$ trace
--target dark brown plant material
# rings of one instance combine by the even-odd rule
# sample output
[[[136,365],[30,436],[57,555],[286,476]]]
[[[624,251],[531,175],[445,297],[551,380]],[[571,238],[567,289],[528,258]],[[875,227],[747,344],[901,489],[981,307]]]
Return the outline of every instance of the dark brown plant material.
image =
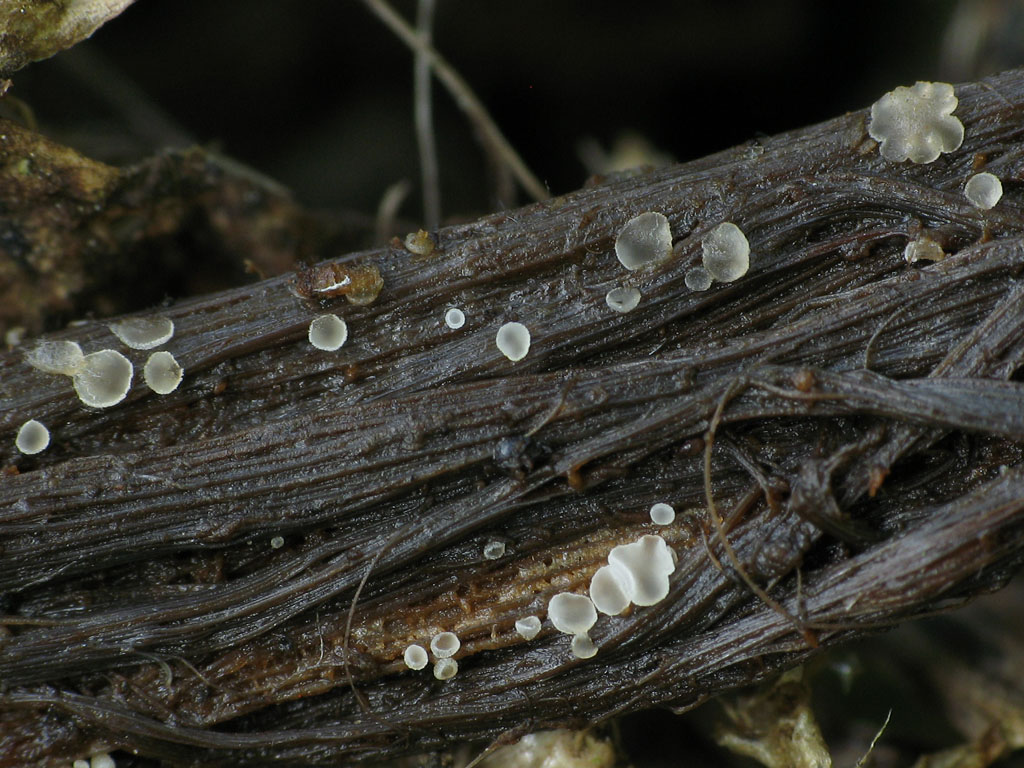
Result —
[[[331,306],[349,324],[349,342],[337,353],[320,353],[305,341],[309,320],[321,310],[293,294],[293,274],[162,308],[177,328],[167,347],[186,370],[174,393],[157,397],[136,382],[124,403],[101,412],[81,408],[67,379],[30,369],[20,348],[0,356],[0,419],[5,433],[0,484],[0,682],[0,765],[58,765],[95,747],[130,749],[173,765],[331,765],[441,749],[468,741],[507,740],[533,729],[595,722],[648,707],[692,708],[716,693],[766,678],[822,649],[1000,587],[1024,558],[1024,388],[1014,379],[1024,357],[1024,69],[956,88],[966,135],[962,148],[928,165],[887,163],[865,132],[866,111],[649,174],[598,180],[579,192],[437,232],[439,255],[421,260],[394,246],[337,260],[378,268],[384,286],[376,302]],[[513,630],[517,617],[544,612],[553,593],[584,590],[611,548],[647,532],[661,533],[679,555],[668,599],[594,626],[595,658],[574,659],[567,637],[546,629],[529,643]],[[700,259],[703,234],[724,220],[738,224],[751,242],[751,271],[735,282],[692,293],[683,277]],[[650,270],[627,274],[614,256],[614,237],[625,222],[646,210],[667,215],[677,244],[672,258]],[[462,640],[457,677],[442,683],[401,663],[405,646],[453,630]],[[961,191],[979,158],[1004,183],[1004,197],[990,212],[973,208]],[[513,364],[494,347],[495,330],[508,320],[524,323],[533,338],[528,356]],[[51,448],[32,458],[13,453],[13,431],[30,417],[51,428]],[[86,352],[117,345],[104,324],[89,321],[48,337],[77,340]],[[942,262],[907,264],[902,249],[925,231],[951,254]],[[636,286],[643,299],[626,315],[608,309],[604,294],[620,284]],[[658,500],[691,512],[654,531],[647,510]],[[442,320],[449,305],[465,311],[466,326],[452,331]],[[508,472],[508,445],[538,446]],[[504,558],[485,560],[482,546],[495,537],[506,543]]]

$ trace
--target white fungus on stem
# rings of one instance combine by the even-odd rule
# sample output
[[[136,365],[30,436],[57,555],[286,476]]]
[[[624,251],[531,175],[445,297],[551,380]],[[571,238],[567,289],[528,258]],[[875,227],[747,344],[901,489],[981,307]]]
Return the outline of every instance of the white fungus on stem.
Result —
[[[158,394],[164,395],[173,392],[179,385],[183,377],[183,370],[171,353],[161,350],[151,354],[144,366],[143,373],[144,380],[151,390]]]
[[[650,513],[651,521],[658,525],[669,525],[675,520],[675,510],[670,504],[658,502],[651,506]]]
[[[596,622],[597,614],[594,604],[589,597],[573,593],[563,592],[552,597],[548,606],[548,616],[557,630],[561,632],[574,635],[588,632]]]
[[[48,447],[50,440],[50,434],[47,428],[40,422],[34,419],[30,419],[20,426],[16,437],[15,446],[22,454],[31,455],[39,453]]]
[[[448,309],[445,314],[444,321],[448,328],[455,330],[462,328],[464,326],[466,318],[464,313],[461,309],[453,307]]]
[[[964,189],[965,195],[972,204],[980,209],[988,210],[994,207],[1001,198],[1003,191],[1000,179],[991,173],[983,172],[972,176],[967,182]]]
[[[609,290],[606,294],[606,304],[613,310],[620,313],[628,313],[637,307],[641,298],[641,294],[639,290],[634,287],[618,287]]]
[[[671,234],[669,221],[663,214],[655,212],[645,212],[629,220],[619,232],[615,242],[616,257],[626,269],[633,271],[646,267],[655,265],[667,259],[672,254]]]
[[[162,316],[146,316],[129,318],[110,324],[108,327],[125,345],[133,349],[146,350],[159,346],[167,342],[174,335],[174,325],[172,319]]]
[[[25,357],[26,361],[30,366],[47,373],[67,375],[72,376],[84,361],[84,355],[79,344],[73,341],[45,341],[39,343],[27,352]]]
[[[964,127],[960,120],[952,115],[958,104],[952,84],[919,81],[912,87],[901,86],[885,94],[871,106],[868,134],[879,143],[879,151],[883,158],[893,162],[909,160],[914,163],[931,163],[941,154],[954,151],[961,146],[964,136]]]
[[[483,550],[484,559],[493,560],[500,559],[505,553],[506,547],[505,543],[497,540],[491,540],[486,543]]]
[[[421,670],[426,667],[429,660],[427,652],[420,644],[410,644],[405,650],[403,657],[404,662],[408,668],[415,670]]]
[[[503,355],[513,362],[517,362],[523,359],[529,352],[531,340],[529,330],[520,322],[509,322],[501,326],[496,335],[496,346]]]
[[[622,574],[628,575],[626,591],[631,601],[638,606],[649,606],[655,604],[667,596],[669,589],[669,576],[675,569],[675,563],[670,550],[662,537],[654,535],[645,535],[635,542],[627,545],[620,545],[612,549],[608,557],[609,565],[620,568]]]
[[[571,644],[571,650],[573,655],[578,658],[583,659],[591,658],[597,654],[598,649],[587,633],[581,633],[574,635]]]
[[[713,280],[708,270],[701,266],[695,266],[686,272],[684,279],[685,286],[693,291],[702,292],[707,290],[711,287]]]
[[[458,651],[461,646],[461,642],[455,633],[447,631],[438,634],[433,637],[430,642],[430,651],[438,658],[447,658],[452,656]]]
[[[85,356],[82,363],[75,372],[73,378],[73,385],[81,401],[86,405],[99,408],[109,407],[123,400],[129,390],[133,374],[133,364],[122,354],[114,350],[106,349]]]
[[[731,222],[723,222],[711,230],[702,241],[703,265],[711,279],[723,282],[732,282],[745,275],[749,268],[750,247],[747,238],[739,227]]]
[[[324,314],[313,319],[309,325],[308,338],[311,345],[320,350],[327,351],[335,351],[343,346],[347,340],[348,334],[347,324],[335,314]]]
[[[456,675],[458,671],[458,663],[455,659],[449,658],[441,658],[435,662],[433,673],[435,678],[442,681],[450,679]]]
[[[537,616],[529,615],[515,621],[515,628],[518,634],[526,640],[532,640],[539,634],[542,625],[540,620]]]
[[[616,565],[605,565],[597,570],[591,580],[589,591],[590,597],[598,611],[607,615],[615,616],[620,614],[628,608],[631,602],[632,586],[632,581],[628,572]]]
[[[940,244],[927,237],[921,237],[907,243],[903,252],[904,258],[909,264],[920,260],[935,261],[941,261],[947,256]]]

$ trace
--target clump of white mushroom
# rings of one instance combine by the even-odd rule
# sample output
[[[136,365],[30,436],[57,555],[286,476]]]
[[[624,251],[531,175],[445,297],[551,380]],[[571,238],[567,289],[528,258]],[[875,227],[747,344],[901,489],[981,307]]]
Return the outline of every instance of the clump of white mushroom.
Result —
[[[134,371],[132,363],[123,355],[115,350],[105,349],[85,356],[73,375],[73,386],[81,401],[86,405],[99,408],[109,407],[124,399],[130,387]]]
[[[615,242],[615,250],[617,258],[626,269],[633,271],[655,265],[667,259],[672,254],[671,234],[669,221],[663,214],[655,212],[645,212],[629,220],[619,232]]]
[[[1002,197],[1003,189],[1000,179],[993,174],[985,172],[973,175],[967,182],[964,189],[966,198],[975,206],[984,210],[988,210],[995,206]]]
[[[732,282],[745,275],[749,268],[750,249],[748,240],[740,228],[732,222],[723,222],[711,230],[702,240],[703,266],[712,280],[723,282]],[[695,276],[693,282],[697,284],[699,279]],[[697,286],[693,290],[701,290]]]
[[[548,607],[548,616],[555,628],[561,632],[573,635],[572,652],[579,658],[589,658],[596,654],[597,650],[587,634],[597,620],[597,613],[594,603],[588,596],[564,592],[551,597]]]
[[[40,422],[31,418],[20,427],[15,440],[16,447],[22,454],[31,455],[39,453],[48,447],[50,440],[50,434],[47,428]]]
[[[641,294],[639,290],[634,287],[617,287],[609,290],[606,294],[606,304],[613,310],[620,313],[628,313],[637,307],[641,298]]]
[[[164,395],[173,392],[183,379],[183,369],[170,352],[164,351],[157,351],[150,355],[143,369],[143,376],[144,380],[151,390],[158,394]]]
[[[901,86],[887,93],[872,105],[868,133],[879,145],[879,151],[885,159],[895,162],[910,161],[916,163],[929,163],[937,159],[941,153],[952,152],[961,146],[964,136],[964,127],[960,120],[952,115],[958,104],[952,84],[918,81],[913,87]]]
[[[174,331],[173,321],[169,318],[161,316],[144,316],[128,318],[111,324],[107,327],[127,346],[137,350],[147,350],[162,345],[172,338]]]
[[[501,326],[497,332],[495,341],[497,347],[507,358],[513,362],[521,361],[529,352],[531,340],[530,331],[520,322],[509,322]]]
[[[641,606],[653,605],[666,597],[669,590],[669,576],[675,571],[675,562],[671,551],[663,538],[655,535],[645,535],[635,542],[613,548],[608,557],[609,564],[598,569],[591,581],[590,595],[597,610],[609,615],[619,615],[632,603]]]
[[[313,319],[309,325],[308,338],[311,345],[320,350],[327,351],[335,351],[345,344],[348,336],[348,331],[346,322],[334,314],[324,314]]]

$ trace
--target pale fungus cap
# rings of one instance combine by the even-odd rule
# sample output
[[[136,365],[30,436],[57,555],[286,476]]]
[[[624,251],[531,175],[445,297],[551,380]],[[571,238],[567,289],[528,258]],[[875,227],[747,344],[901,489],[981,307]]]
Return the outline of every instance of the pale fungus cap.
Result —
[[[597,570],[591,580],[589,594],[597,610],[607,615],[619,615],[628,608],[631,602],[632,586],[632,580],[628,572],[616,565],[606,565]]]
[[[410,644],[405,650],[403,657],[404,662],[408,668],[415,670],[420,670],[426,667],[429,660],[427,652],[420,644]]]
[[[581,633],[574,636],[571,645],[572,654],[576,657],[582,659],[586,659],[591,658],[597,654],[598,649],[587,633]]]
[[[113,758],[107,753],[101,753],[92,756],[90,762],[91,768],[116,768],[116,764]]]
[[[641,293],[636,287],[618,287],[609,290],[605,297],[608,307],[617,312],[624,313],[628,313],[637,307],[641,298]]]
[[[931,239],[926,237],[921,237],[907,243],[903,253],[905,259],[909,264],[920,260],[937,261],[942,260],[947,256],[943,249],[938,243]]]
[[[649,606],[655,604],[667,596],[669,589],[669,576],[675,569],[675,563],[671,551],[662,537],[653,535],[645,535],[635,542],[627,545],[621,545],[612,549],[608,556],[609,564],[620,568],[623,574],[628,574],[627,587],[626,591],[631,601],[639,606]]]
[[[73,376],[73,386],[81,401],[86,405],[99,408],[109,407],[123,400],[129,390],[133,374],[133,364],[122,354],[114,350],[106,349],[86,355]]]
[[[170,352],[164,351],[158,351],[151,354],[144,366],[143,373],[144,380],[151,390],[158,394],[164,395],[173,392],[183,379],[183,369]]]
[[[504,542],[493,540],[486,543],[483,550],[484,559],[495,560],[501,558],[505,553],[506,546]]]
[[[655,212],[646,212],[629,220],[620,231],[615,242],[616,257],[626,269],[633,271],[646,267],[655,265],[667,259],[672,254],[671,234],[669,221],[663,214]]]
[[[72,768],[90,768],[90,764],[88,760],[82,759],[75,759],[72,764]]]
[[[79,344],[73,341],[45,341],[39,343],[27,352],[25,356],[26,362],[31,366],[47,373],[73,375],[84,360],[84,355]]]
[[[285,542],[283,536],[275,536],[270,540],[270,545],[272,549],[279,549],[283,547]]]
[[[449,658],[441,658],[435,663],[433,673],[435,678],[442,681],[450,679],[456,675],[458,671],[458,663],[455,659]]]
[[[548,616],[555,628],[561,632],[574,635],[588,632],[597,621],[597,613],[593,602],[589,597],[573,593],[563,592],[552,597],[548,606]]]
[[[669,525],[675,520],[675,511],[673,507],[666,503],[655,503],[650,510],[651,521],[658,525]]]
[[[684,278],[684,282],[687,288],[693,291],[701,292],[707,290],[711,287],[713,280],[708,270],[701,266],[696,266],[687,271]]]
[[[447,658],[452,656],[458,651],[461,646],[461,642],[455,633],[447,631],[438,634],[433,637],[430,642],[430,651],[438,658]]]
[[[19,452],[27,455],[31,455],[39,453],[48,447],[50,440],[50,434],[47,428],[40,422],[34,419],[29,419],[19,428],[15,443]]]
[[[531,340],[529,330],[520,322],[510,322],[501,326],[496,335],[496,346],[512,363],[523,359],[529,351]]]
[[[990,209],[996,205],[1001,198],[1003,191],[1000,179],[991,173],[984,172],[973,175],[966,184],[964,190],[966,198],[975,206],[984,210]]]
[[[464,326],[466,318],[464,313],[461,309],[453,307],[447,310],[444,317],[444,321],[448,328],[455,330],[462,328]]]
[[[309,325],[308,338],[311,345],[318,349],[325,351],[335,351],[346,343],[348,335],[347,323],[335,314],[324,314],[313,319]]]
[[[519,635],[528,641],[534,639],[539,633],[541,629],[541,620],[536,616],[531,615],[518,619],[515,623],[515,628]]]
[[[161,316],[130,317],[107,326],[125,345],[133,349],[146,350],[162,345],[172,338],[174,331],[173,321],[169,318]]]
[[[703,265],[711,279],[723,282],[731,282],[745,275],[749,268],[750,247],[747,238],[739,227],[731,222],[723,222],[711,230],[702,240]]]
[[[958,104],[952,84],[919,81],[912,87],[901,86],[887,93],[872,105],[868,133],[879,145],[880,154],[886,159],[895,162],[910,160],[915,163],[931,163],[942,153],[952,152],[961,146],[964,136],[964,127],[960,120],[952,115]]]

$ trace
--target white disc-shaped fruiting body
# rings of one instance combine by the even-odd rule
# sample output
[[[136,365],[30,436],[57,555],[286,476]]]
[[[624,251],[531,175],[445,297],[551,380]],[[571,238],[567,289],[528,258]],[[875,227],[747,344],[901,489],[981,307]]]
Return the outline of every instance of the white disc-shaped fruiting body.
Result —
[[[515,628],[518,634],[526,640],[532,640],[538,635],[541,629],[541,621],[537,616],[529,615],[515,621]]]
[[[1001,198],[1003,191],[1000,179],[991,173],[984,172],[973,175],[967,182],[964,189],[965,195],[972,204],[980,209],[987,210],[995,206]]]
[[[903,253],[905,259],[909,264],[920,260],[935,261],[941,261],[947,256],[940,244],[929,238],[925,237],[921,237],[907,243]]]
[[[439,658],[434,665],[433,673],[435,678],[442,681],[450,679],[456,675],[458,671],[458,663],[454,658]]]
[[[548,606],[548,616],[555,628],[561,632],[574,635],[588,632],[596,622],[597,614],[594,604],[589,597],[573,593],[563,592],[552,597]]]
[[[84,361],[84,355],[79,344],[73,341],[48,341],[39,343],[27,352],[25,358],[27,363],[31,366],[47,373],[73,375]]]
[[[617,312],[624,313],[628,313],[637,307],[641,298],[641,293],[636,287],[617,287],[609,290],[606,294],[606,303],[608,307]]]
[[[492,540],[486,543],[483,550],[483,554],[485,559],[493,560],[500,559],[505,553],[506,546],[504,542]]]
[[[347,323],[335,314],[324,314],[313,319],[309,325],[308,338],[311,345],[320,350],[327,351],[335,351],[344,345],[348,337]]]
[[[675,510],[670,504],[658,502],[651,506],[650,513],[651,521],[658,525],[669,525],[675,520]]]
[[[711,230],[702,241],[703,265],[710,277],[714,280],[722,282],[732,282],[745,275],[749,268],[750,249],[748,240],[740,228],[732,222],[723,222]]]
[[[83,759],[75,759],[72,764],[72,768],[90,768],[90,761]]]
[[[183,369],[170,352],[164,351],[158,351],[151,354],[144,366],[143,373],[144,382],[157,394],[169,394],[177,388],[183,377]]]
[[[86,405],[99,408],[109,407],[123,400],[129,390],[133,374],[133,364],[122,354],[114,350],[106,349],[86,355],[73,375],[73,386],[81,401]]]
[[[448,328],[455,330],[462,328],[464,326],[466,318],[464,312],[458,308],[452,307],[447,310],[444,317],[444,321]]]
[[[626,269],[633,271],[646,267],[655,265],[667,259],[672,254],[671,234],[669,221],[663,214],[655,212],[645,212],[629,220],[619,232],[615,242],[616,257]]]
[[[427,652],[420,644],[410,644],[405,650],[403,657],[404,662],[408,668],[415,670],[420,670],[426,667],[429,660]]]
[[[618,615],[627,609],[631,602],[632,580],[628,572],[616,565],[605,565],[598,569],[592,578],[589,591],[590,597],[599,612],[609,615]]]
[[[174,324],[170,318],[159,316],[145,316],[129,318],[110,324],[109,329],[128,347],[139,350],[147,350],[164,344],[174,336]]]
[[[571,650],[573,655],[578,658],[583,659],[591,658],[597,654],[598,649],[587,633],[581,633],[574,636],[571,643]]]
[[[695,266],[686,272],[684,279],[685,286],[693,291],[702,292],[707,290],[711,287],[713,280],[708,270],[701,266]]]
[[[529,353],[531,338],[529,331],[521,322],[509,322],[501,326],[496,335],[496,345],[505,357],[514,362],[521,360]]]
[[[438,658],[447,658],[452,656],[461,648],[461,643],[458,637],[454,632],[446,631],[438,634],[433,637],[430,642],[430,648],[432,653]]]
[[[662,536],[646,535],[631,544],[617,546],[609,552],[608,561],[611,566],[620,568],[624,574],[628,574],[626,590],[631,602],[639,606],[649,606],[655,604],[667,596],[669,589],[669,576],[675,569],[675,563],[671,552]]]
[[[964,136],[964,126],[952,113],[959,103],[951,84],[919,81],[912,87],[900,86],[884,95],[872,105],[868,129],[870,137],[878,142],[880,154],[886,159],[895,162],[910,160],[915,163],[929,163],[937,159],[941,153],[952,152],[961,146]]]
[[[27,455],[31,455],[39,453],[48,447],[50,440],[49,430],[40,422],[34,419],[30,419],[21,425],[17,434],[15,444],[19,452]]]
[[[116,763],[109,753],[101,753],[92,756],[90,762],[90,768],[116,768]]]

